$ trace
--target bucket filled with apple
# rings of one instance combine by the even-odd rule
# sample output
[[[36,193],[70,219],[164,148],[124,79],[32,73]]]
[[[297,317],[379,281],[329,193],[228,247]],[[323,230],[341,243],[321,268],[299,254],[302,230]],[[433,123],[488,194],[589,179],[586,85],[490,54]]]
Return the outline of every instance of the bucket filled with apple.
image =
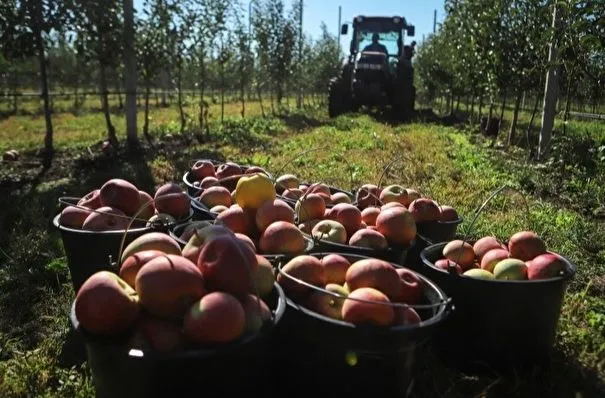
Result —
[[[265,373],[272,332],[284,314],[286,306],[284,293],[275,280],[272,266],[226,228],[221,232],[208,237],[195,256],[187,255],[168,234],[153,232],[142,235],[130,243],[123,251],[117,272],[100,271],[90,276],[80,288],[72,305],[70,318],[73,327],[84,339],[97,397],[145,397],[188,396],[193,390],[204,396],[221,396],[249,391],[252,385],[257,393],[264,393],[271,380]]]
[[[290,174],[283,174],[276,179],[275,184],[278,197],[293,207],[296,205],[297,200],[301,198],[303,195],[312,193],[320,195],[328,208],[340,203],[353,203],[355,197],[353,193],[341,189],[321,182],[317,183],[302,182],[296,175]]]
[[[190,198],[177,184],[167,183],[157,188],[153,196],[126,180],[118,178],[108,179],[100,188],[92,191],[83,197],[67,201],[60,198],[60,203],[66,206],[52,220],[54,226],[60,232],[74,289],[77,291],[83,282],[96,271],[110,269],[111,263],[117,260],[118,252],[123,240],[126,245],[143,234],[152,231],[167,231],[170,226],[188,221],[192,216]]]
[[[545,241],[533,231],[521,231],[512,235],[506,242],[494,236],[485,236],[473,243],[458,239],[431,245],[421,252],[423,266],[420,272],[436,282],[455,302],[456,310],[440,332],[439,344],[446,357],[464,366],[471,361],[481,361],[495,367],[536,363],[547,358],[555,342],[556,330],[566,287],[576,271],[576,266],[563,256],[548,250]]]
[[[383,260],[349,253],[316,253],[288,259],[272,259],[278,270],[277,281],[285,291],[288,309],[278,329],[279,344],[284,346],[277,352],[277,363],[287,373],[281,376],[288,384],[301,375],[314,382],[297,383],[297,388],[307,388],[309,395],[318,385],[326,395],[337,392],[357,395],[361,391],[371,392],[375,395],[384,396],[406,390],[409,386],[407,377],[413,375],[413,366],[425,343],[448,315],[451,309],[449,299],[437,285],[427,278],[411,270]]]
[[[192,197],[198,197],[202,190],[214,186],[228,186],[237,183],[238,176],[256,173],[263,173],[270,177],[272,176],[265,170],[258,166],[242,165],[238,163],[230,161],[226,162],[210,159],[201,159],[194,162],[190,169],[183,176],[183,182],[187,188],[188,194]]]
[[[314,240],[314,251],[321,251],[351,253],[374,257],[403,264],[410,247],[414,245],[416,234],[416,224],[412,214],[403,204],[396,202],[388,203],[380,207],[374,206],[369,206],[361,210],[356,205],[348,203],[339,203],[328,209],[323,200],[318,194],[310,193],[302,196],[296,203],[295,210],[300,229]]]

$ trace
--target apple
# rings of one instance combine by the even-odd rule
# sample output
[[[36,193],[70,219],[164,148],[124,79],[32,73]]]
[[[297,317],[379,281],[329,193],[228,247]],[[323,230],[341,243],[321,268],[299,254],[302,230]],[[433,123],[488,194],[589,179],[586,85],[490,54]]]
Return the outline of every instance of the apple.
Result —
[[[125,260],[121,265],[119,271],[119,276],[127,283],[133,288],[135,288],[135,283],[136,277],[140,269],[151,260],[166,253],[158,250],[146,250],[135,253],[127,258]]]
[[[242,170],[240,166],[233,162],[227,162],[220,165],[216,170],[216,177],[220,180],[242,174]]]
[[[480,268],[488,271],[493,273],[494,268],[496,264],[502,260],[506,259],[510,257],[510,253],[505,249],[499,248],[495,248],[488,251],[482,258],[480,264]]]
[[[204,296],[199,300],[195,301],[186,312],[183,325],[184,334],[192,341],[198,343],[226,343],[237,339],[243,335],[246,329],[246,316],[245,311],[242,305],[235,297],[228,293],[222,292],[213,292]]]
[[[341,285],[345,283],[346,279],[346,273],[351,264],[346,258],[341,255],[337,254],[329,254],[324,257],[320,261],[322,265],[325,269],[326,279],[327,283],[332,284],[336,284]]]
[[[275,276],[272,264],[264,257],[257,254],[256,257],[258,266],[252,277],[253,285],[249,293],[257,294],[261,297],[265,297],[273,290],[273,286],[275,281]]]
[[[192,304],[206,294],[205,280],[197,266],[186,258],[179,255],[166,254],[154,258],[147,262],[138,272],[135,279],[135,289],[139,296],[140,302],[150,314],[163,318],[177,320],[181,319]]]
[[[507,249],[507,247],[502,243],[494,236],[485,236],[476,241],[474,245],[473,244],[473,249],[478,260],[481,261],[485,254],[493,249]]]
[[[458,264],[453,261],[446,259],[440,259],[435,262],[435,266],[448,272],[449,274],[451,267],[455,268],[457,274],[459,275],[463,273],[462,267]]]
[[[528,269],[527,265],[521,260],[514,258],[510,258],[499,261],[495,266],[493,270],[493,274],[495,279],[506,280],[523,280],[527,279]]]
[[[250,166],[252,167],[248,167],[245,171],[244,174],[255,174],[259,173],[269,176],[269,173],[264,169],[258,166]]]
[[[180,323],[172,322],[148,315],[144,315],[139,321],[136,326],[136,330],[132,340],[142,339],[147,346],[140,346],[141,349],[150,349],[162,352],[170,352],[182,348],[184,344]]]
[[[171,215],[163,213],[157,213],[159,214],[155,214],[151,217],[149,219],[146,224],[147,228],[155,225],[175,225],[178,221]]]
[[[438,205],[435,201],[428,198],[419,198],[410,203],[409,210],[412,214],[416,222],[423,222],[438,221],[441,217],[441,213]]]
[[[115,178],[109,180],[102,185],[99,195],[104,207],[110,207],[121,210],[121,211],[130,216],[134,215],[140,207],[140,197],[138,188],[131,183],[123,179]]]
[[[256,213],[255,220],[256,226],[261,233],[272,223],[278,221],[285,221],[294,224],[295,218],[294,210],[285,202],[282,200],[277,199],[264,202],[258,209]]]
[[[87,218],[91,213],[91,211],[84,209],[80,207],[72,206],[66,206],[61,212],[59,218],[59,224],[66,227],[70,228],[81,229],[84,223]]]
[[[352,198],[351,200],[350,196],[343,192],[336,192],[330,196],[331,202],[334,204],[343,203],[347,203],[351,204],[352,202]]]
[[[295,281],[288,277],[282,274],[288,275],[294,278],[315,286],[325,286],[327,282],[326,270],[318,258],[308,255],[300,255],[291,259],[282,267],[281,271],[277,276],[277,281],[283,289],[287,296],[295,300],[304,298],[312,289]]]
[[[286,189],[282,194],[283,197],[286,198],[293,200],[297,200],[303,196],[303,191],[297,188],[294,188],[290,189]]]
[[[408,197],[408,193],[405,188],[400,185],[390,185],[384,188],[383,188],[381,192],[379,197],[380,201],[384,204],[392,202],[397,202],[403,204],[404,206],[408,206],[410,202]]]
[[[241,302],[245,314],[246,332],[251,333],[255,333],[259,331],[265,323],[270,321],[272,317],[272,312],[264,301],[257,296],[249,293]]]
[[[423,320],[421,318],[414,308],[408,307],[395,307],[394,310],[394,317],[393,326],[403,326],[414,325],[419,323]]]
[[[191,169],[192,174],[196,180],[202,180],[207,177],[216,177],[215,167],[213,163],[207,160],[199,160],[194,163]]]
[[[83,222],[82,226],[82,230],[97,231],[125,230],[131,221],[122,210],[108,206],[104,206],[90,213]]]
[[[399,276],[394,267],[389,263],[383,260],[372,258],[355,261],[348,269],[346,274],[345,279],[350,291],[354,292],[356,289],[368,287],[377,289],[384,293],[392,300],[396,300],[401,292],[401,281]]]
[[[146,192],[139,190],[140,202],[137,218],[148,220],[154,215],[156,209],[153,197]]]
[[[299,189],[299,179],[295,175],[291,174],[285,174],[280,176],[276,180],[275,185],[277,190],[282,192],[287,189]]]
[[[418,275],[412,271],[406,268],[397,268],[396,271],[401,281],[401,291],[395,301],[412,305],[419,303],[424,293],[424,284]]]
[[[210,209],[210,212],[214,213],[219,214],[229,209],[229,207],[222,205],[218,205],[213,207]]]
[[[369,226],[375,226],[376,224],[376,219],[378,216],[381,210],[380,208],[373,206],[369,206],[371,207],[366,207],[361,213],[363,223],[364,222]]]
[[[139,314],[138,299],[134,290],[124,281],[115,274],[108,271],[99,271],[89,277],[78,290],[75,300],[75,314],[82,328],[92,333],[102,335],[119,335],[130,329],[134,324]]]
[[[358,207],[363,210],[365,208],[369,206],[375,206],[379,204],[380,191],[379,187],[373,184],[364,184],[357,190],[356,195],[356,202]]]
[[[257,209],[266,201],[273,201],[276,197],[276,191],[272,181],[269,177],[263,174],[250,174],[239,179],[233,193],[235,201],[238,205],[245,209]]]
[[[331,208],[329,214],[329,218],[338,222],[344,226],[347,232],[347,236],[351,237],[355,232],[359,230],[361,225],[362,219],[361,211],[355,206],[351,204],[342,203],[336,205]]]
[[[259,243],[260,251],[265,254],[289,254],[291,255],[303,253],[306,247],[306,243],[302,231],[293,224],[283,221],[276,221],[268,226],[261,235]]]
[[[169,214],[177,219],[181,219],[189,214],[191,205],[189,196],[185,193],[179,185],[172,183],[167,183],[161,186],[157,189],[154,197],[155,207],[158,212]]]
[[[544,253],[526,262],[527,268],[527,275],[529,280],[535,280],[553,278],[560,276],[564,273],[567,267],[565,261],[560,256],[550,253]]]
[[[398,202],[390,202],[381,206],[380,209],[381,211],[394,207],[396,207],[405,208],[407,211],[407,207],[402,204]]]
[[[327,206],[331,206],[333,205],[331,197],[331,195],[326,194],[322,192],[318,192],[320,193],[316,193],[323,199],[325,205]]]
[[[235,233],[241,233],[247,235],[253,233],[255,228],[254,221],[249,214],[244,211],[244,209],[237,205],[234,205],[229,208],[219,213],[216,218],[216,224],[225,226]]]
[[[440,205],[440,216],[439,221],[443,222],[454,221],[458,220],[459,218],[458,214],[454,208],[450,206],[446,205],[442,205],[441,207]]]
[[[203,190],[199,197],[200,202],[209,208],[221,205],[228,207],[232,204],[231,192],[226,188],[222,186],[213,186]]]
[[[202,179],[199,185],[200,188],[205,189],[209,188],[213,186],[219,186],[219,181],[216,177],[212,176],[207,176]]]
[[[468,243],[461,240],[452,240],[445,245],[442,252],[443,256],[448,259],[460,265],[464,271],[470,268],[474,265],[475,258],[475,254],[473,250],[473,246]]]
[[[78,206],[86,207],[90,209],[96,209],[103,206],[100,195],[100,191],[101,190],[97,189],[90,192],[80,199],[77,203]]]
[[[330,189],[326,184],[322,183],[315,183],[317,184],[312,184],[309,188],[307,192],[310,193],[318,193],[318,194],[322,193],[330,198],[331,194]]]
[[[512,258],[516,258],[523,261],[528,261],[542,254],[546,254],[546,244],[534,231],[521,231],[514,234],[510,239],[508,243],[508,249]]]
[[[377,231],[370,229],[360,229],[354,233],[349,240],[348,244],[351,246],[368,248],[375,249],[384,249],[388,248],[388,244],[386,239],[384,235]]]
[[[226,234],[217,236],[207,242],[202,249],[198,258],[197,264],[204,278],[204,283],[210,290],[227,292],[237,297],[241,297],[249,293],[252,285],[253,276],[256,272],[258,265],[256,254],[248,245],[233,235]]]
[[[212,225],[209,221],[203,220],[201,221],[193,221],[187,224],[187,225],[181,232],[179,238],[182,240],[187,242],[194,234],[197,229],[201,229],[206,227]]]
[[[313,227],[311,235],[316,239],[323,240],[335,243],[342,244],[346,244],[347,240],[347,233],[344,226],[337,221],[329,220],[322,220]]]
[[[381,210],[376,220],[376,228],[380,233],[384,235],[388,242],[392,245],[399,245],[408,246],[416,238],[417,230],[416,223],[411,213],[403,207],[392,207],[384,210]]]
[[[120,259],[120,263],[123,264],[126,259],[133,254],[147,250],[158,250],[166,254],[181,255],[181,249],[177,241],[167,234],[158,232],[149,232],[138,237],[125,247]]]
[[[295,206],[295,210],[298,222],[303,222],[305,221],[323,217],[326,210],[326,206],[325,202],[319,194],[311,193],[310,194],[306,194],[297,201]]]
[[[218,236],[225,235],[229,235],[235,238],[235,233],[225,226],[212,224],[212,225],[200,229],[196,229],[190,239],[182,250],[182,255],[194,263],[197,264],[200,252],[208,242]]]
[[[465,271],[462,275],[465,276],[474,278],[478,279],[491,280],[495,279],[495,276],[489,271],[484,269],[478,268],[473,268]]]
[[[406,190],[408,194],[409,203],[411,204],[414,200],[421,198],[422,196],[417,190],[408,188]],[[408,205],[409,207],[409,204]]]
[[[366,287],[362,287],[351,292],[345,300],[342,307],[342,317],[344,321],[357,325],[366,324],[370,324],[378,326],[389,326],[393,323],[395,316],[393,307],[390,304],[389,298],[383,293],[377,289]],[[365,301],[357,301],[353,299],[363,300]]]
[[[342,307],[344,303],[344,299],[348,295],[340,285],[332,284],[326,285],[325,290],[345,297],[343,298],[339,298],[329,294],[319,291],[312,291],[307,301],[309,309],[323,315],[334,319],[341,320],[342,318]]]

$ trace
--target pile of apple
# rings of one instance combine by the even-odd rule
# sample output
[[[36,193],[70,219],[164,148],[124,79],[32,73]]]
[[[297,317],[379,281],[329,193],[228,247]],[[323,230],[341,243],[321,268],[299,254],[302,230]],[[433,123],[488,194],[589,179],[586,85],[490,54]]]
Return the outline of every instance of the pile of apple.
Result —
[[[520,231],[511,236],[507,245],[503,243],[494,236],[485,236],[478,240],[472,245],[461,240],[454,240],[447,243],[444,247],[442,252],[443,258],[436,261],[435,266],[445,270],[454,269],[459,274],[470,277],[482,279],[513,280],[536,280],[554,278],[563,274],[566,269],[566,263],[560,256],[548,252],[545,242],[533,231]]]
[[[157,232],[151,232],[138,237],[126,247],[121,257],[119,275],[106,271],[97,272],[88,278],[78,291],[75,301],[75,314],[81,328],[87,332],[98,336],[123,338],[128,347],[144,350],[173,351],[203,344],[219,344],[232,342],[259,331],[265,322],[271,319],[272,313],[264,300],[272,291],[275,280],[272,265],[264,258],[255,254],[249,246],[224,227],[211,225],[201,233],[199,245],[182,251],[176,241],[168,235]]]
[[[275,183],[277,192],[281,193],[281,197],[288,199],[295,202],[306,194],[314,193],[320,195],[328,208],[339,203],[352,203],[352,200],[350,196],[343,192],[336,192],[332,194],[330,189],[327,185],[323,183],[307,184],[301,183],[298,177],[292,174],[284,174],[277,178]]]
[[[190,198],[177,184],[167,183],[156,189],[153,197],[130,182],[123,179],[115,178],[107,181],[98,189],[93,190],[78,201],[76,205],[67,206],[60,213],[59,222],[62,226],[90,231],[101,231],[124,230],[128,227],[132,217],[136,215],[137,222],[133,223],[133,226],[139,226],[144,220],[149,227],[156,219],[175,223],[176,221],[190,215]]]
[[[319,193],[306,193],[296,201],[295,210],[300,229],[315,239],[333,243],[373,249],[384,249],[395,246],[408,246],[415,240],[417,230],[413,215],[402,203],[395,201],[389,202],[381,206],[369,206],[361,210],[355,205],[350,203],[339,203],[329,208]]]
[[[381,188],[373,184],[364,184],[357,190],[355,203],[359,209],[363,210],[365,209],[379,206],[393,202],[400,203],[410,211],[416,223],[439,221],[443,222],[448,221],[453,221],[458,219],[458,215],[456,211],[453,207],[446,205],[441,205],[436,201],[430,198],[422,196],[417,190],[394,184]]]
[[[301,255],[292,259],[283,266],[277,277],[277,281],[291,300],[312,311],[325,316],[357,325],[372,325],[385,327],[421,323],[420,315],[411,307],[393,305],[393,303],[404,303],[412,306],[420,303],[424,295],[424,283],[415,273],[406,268],[396,268],[390,263],[379,259],[371,258],[362,259],[351,262],[346,258],[338,254],[329,254],[321,259],[311,255]],[[300,280],[318,288],[317,290],[300,283]]]
[[[216,205],[210,210],[218,212],[215,223],[226,227],[250,243],[253,248],[264,254],[283,254],[292,255],[304,253],[307,243],[303,234],[296,226],[294,210],[284,201],[277,198],[274,185],[270,178],[262,173],[254,173],[240,177],[232,194],[224,187],[211,187],[204,190],[199,197],[202,203]]]
[[[195,188],[204,189],[216,186],[220,186],[220,181],[226,179],[247,174],[262,173],[268,175],[267,171],[262,168],[257,166],[245,167],[233,162],[226,162],[215,166],[215,164],[209,160],[197,160],[191,168],[189,173],[192,184]]]

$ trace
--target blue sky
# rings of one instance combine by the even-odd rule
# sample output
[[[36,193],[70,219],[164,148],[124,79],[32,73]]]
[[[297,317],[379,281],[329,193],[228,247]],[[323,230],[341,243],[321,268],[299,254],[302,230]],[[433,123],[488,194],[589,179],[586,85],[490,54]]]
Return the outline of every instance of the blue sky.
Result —
[[[357,15],[361,14],[370,15],[382,15],[386,16],[399,15],[405,17],[407,21],[416,27],[415,39],[419,44],[422,40],[423,34],[428,36],[433,30],[433,13],[437,8],[437,23],[444,19],[443,0],[423,0],[419,1],[409,0],[304,0],[303,30],[314,37],[318,36],[320,32],[320,25],[322,21],[326,23],[331,33],[337,34],[338,16],[338,6],[342,5],[342,22],[349,22]],[[344,35],[341,39],[342,46],[346,49],[350,39]],[[134,0],[136,9],[142,6],[144,0]],[[242,0],[246,5],[249,0]],[[286,4],[291,2],[286,0]]]

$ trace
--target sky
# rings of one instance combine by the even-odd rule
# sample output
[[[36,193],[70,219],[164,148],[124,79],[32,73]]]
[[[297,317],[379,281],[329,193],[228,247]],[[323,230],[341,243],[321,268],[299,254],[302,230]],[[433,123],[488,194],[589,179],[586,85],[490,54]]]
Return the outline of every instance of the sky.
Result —
[[[437,23],[441,22],[444,17],[444,0],[319,0],[303,0],[304,7],[303,22],[303,30],[316,39],[321,31],[320,26],[322,21],[326,23],[330,32],[338,35],[338,7],[342,5],[342,23],[351,22],[356,15],[394,16],[396,15],[405,17],[408,23],[415,25],[416,34],[414,38],[418,43],[422,42],[423,35],[428,36],[433,31],[433,24],[434,10],[437,9]],[[349,35],[340,37],[343,49],[347,49],[350,38],[351,27],[349,25]],[[142,7],[143,0],[134,0],[135,8]],[[248,0],[241,0],[247,4]],[[291,2],[286,0],[286,5]],[[406,43],[413,39],[407,39]]]

